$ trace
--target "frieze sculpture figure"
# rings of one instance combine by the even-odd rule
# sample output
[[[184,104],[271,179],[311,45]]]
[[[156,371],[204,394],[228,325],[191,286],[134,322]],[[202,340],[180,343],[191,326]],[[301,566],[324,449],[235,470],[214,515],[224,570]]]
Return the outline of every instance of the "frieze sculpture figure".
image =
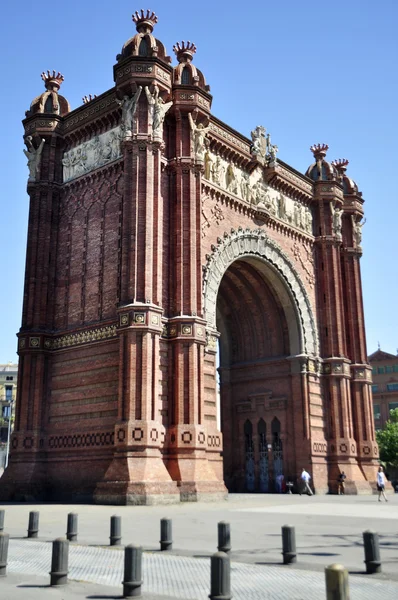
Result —
[[[220,181],[221,163],[220,157],[217,155],[214,163],[212,167],[212,180],[214,184],[220,185]]]
[[[124,131],[124,139],[131,137],[132,133],[132,127],[133,119],[135,115],[138,103],[142,90],[142,86],[139,86],[135,94],[130,98],[126,94],[122,100],[116,99],[117,104],[121,105],[122,111],[122,127]]]
[[[242,198],[247,201],[250,202],[251,196],[250,179],[250,175],[244,171],[242,171],[240,184],[241,194]]]
[[[28,181],[36,181],[37,172],[40,164],[41,156],[45,140],[46,139],[42,139],[38,148],[35,148],[33,144],[33,140],[32,136],[27,136],[26,141],[27,146],[29,150],[23,149],[23,151],[28,160],[27,164],[29,171],[29,176]]]
[[[332,216],[332,228],[333,232],[338,240],[342,240],[342,219],[343,209],[338,209],[340,208],[336,207],[330,201],[330,208]]]
[[[205,139],[206,153],[205,151],[204,162],[204,177],[209,181],[210,181],[212,172],[213,170],[213,160],[209,150],[210,144],[209,140]]]
[[[306,230],[309,234],[313,234],[313,218],[311,210],[308,208],[305,215],[306,221]]]
[[[200,161],[204,161],[205,151],[206,150],[205,143],[205,139],[210,127],[204,127],[203,123],[196,124],[193,120],[191,113],[188,113],[188,117],[190,125],[191,130],[191,134],[193,142],[195,156],[196,160]]]
[[[163,139],[163,123],[167,112],[172,105],[172,101],[165,104],[163,100],[159,95],[159,89],[155,84],[154,88],[154,92],[152,95],[148,86],[145,86],[145,91],[150,109],[152,117],[152,132],[153,138]]]
[[[284,219],[286,218],[286,200],[283,194],[280,194],[278,197],[278,214],[279,218]]]
[[[226,172],[226,187],[227,191],[229,191],[235,194],[237,194],[238,193],[236,176],[233,164],[230,162],[228,165]]]
[[[362,239],[362,228],[365,223],[366,223],[366,219],[361,223],[360,221],[356,221],[354,215],[351,215],[352,226],[353,230],[353,239],[358,247],[362,246],[361,245]]]

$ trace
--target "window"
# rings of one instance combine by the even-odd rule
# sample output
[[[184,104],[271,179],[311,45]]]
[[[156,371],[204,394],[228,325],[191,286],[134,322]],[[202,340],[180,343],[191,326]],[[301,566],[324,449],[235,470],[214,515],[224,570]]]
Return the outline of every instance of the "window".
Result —
[[[10,414],[10,411],[11,407],[9,406],[3,406],[2,409],[2,417],[5,418],[9,418]]]
[[[144,38],[142,38],[139,48],[139,56],[143,57],[147,57],[148,55],[148,47],[147,40]]]
[[[13,381],[13,376],[7,376],[6,379],[8,381]]]
[[[374,419],[379,419],[381,418],[380,405],[376,404],[373,405],[374,415]]]
[[[398,402],[390,402],[389,405],[389,411],[393,410],[397,408],[398,408]]]
[[[387,384],[387,391],[398,391],[398,383],[389,383],[391,384]]]
[[[393,368],[393,372],[396,372],[394,373],[398,372],[398,365],[394,365]]]
[[[373,385],[372,386],[372,391],[373,393],[378,392],[378,386],[379,385],[375,384]]]
[[[12,386],[6,386],[5,389],[5,400],[9,402],[10,401],[12,401]]]
[[[380,374],[384,374],[385,372],[385,368],[383,367],[378,367],[377,371],[379,375]]]
[[[375,375],[377,374],[377,367],[373,367],[372,370],[372,374]]]
[[[190,84],[190,72],[188,67],[184,67],[182,71],[181,78],[181,83],[184,84]]]
[[[388,373],[392,373],[393,371],[393,367],[391,366],[386,366],[385,368],[385,372]]]

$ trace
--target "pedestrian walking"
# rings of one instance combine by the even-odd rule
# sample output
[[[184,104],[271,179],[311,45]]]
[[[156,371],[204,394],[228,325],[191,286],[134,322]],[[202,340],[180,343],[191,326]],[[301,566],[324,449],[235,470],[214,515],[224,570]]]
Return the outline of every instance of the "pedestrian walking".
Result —
[[[388,501],[385,494],[385,482],[386,480],[382,465],[380,466],[378,470],[377,477],[377,489],[379,493],[378,500],[380,503],[381,501],[381,496],[384,496],[383,497],[386,502]]]
[[[345,482],[346,476],[344,472],[345,471],[342,471],[338,479],[338,495],[344,495],[345,493]]]
[[[298,494],[306,493],[310,496],[314,495],[310,487],[309,482],[311,478],[310,474],[303,468],[302,471],[300,478],[301,482],[301,489]]]
[[[284,477],[283,473],[280,473],[276,478],[276,485],[278,493],[282,493],[283,489]]]

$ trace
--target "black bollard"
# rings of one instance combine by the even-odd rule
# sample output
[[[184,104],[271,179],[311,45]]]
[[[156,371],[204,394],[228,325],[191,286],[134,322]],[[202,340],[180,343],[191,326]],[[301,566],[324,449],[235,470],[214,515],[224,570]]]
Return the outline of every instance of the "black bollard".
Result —
[[[28,538],[36,538],[38,537],[39,525],[39,514],[41,514],[37,511],[31,511],[29,514],[28,534]]]
[[[282,528],[282,536],[283,552],[282,550],[283,558],[283,564],[297,563],[296,543],[295,538],[295,530],[294,526],[284,525]]]
[[[52,558],[50,576],[50,586],[56,586],[68,584],[68,564],[69,542],[70,541],[60,538],[53,541],[52,552]]]
[[[66,534],[67,540],[75,542],[76,540],[77,542],[78,530],[78,514],[76,513],[69,513],[67,519],[67,532]]]
[[[4,530],[4,524],[5,514],[5,510],[0,510],[0,532]]]
[[[6,577],[6,571],[8,555],[9,538],[9,534],[0,531],[0,577]]]
[[[231,544],[230,525],[228,522],[222,521],[218,523],[218,551],[227,553],[228,554],[231,550]]]
[[[112,517],[111,515],[110,528],[110,545],[112,546],[116,546],[121,544],[121,517],[119,516],[113,515]]]
[[[161,551],[172,550],[172,543],[173,545],[172,536],[172,520],[167,518],[162,518],[160,522],[160,533],[161,537],[160,542],[160,547]]]
[[[230,560],[228,555],[223,552],[217,552],[211,556],[211,588],[209,596],[210,600],[230,600],[232,597],[230,587]]]
[[[141,596],[142,576],[142,546],[129,545],[125,547],[124,560],[124,579],[122,583],[123,585],[123,597],[136,597]]]
[[[369,574],[382,572],[381,563],[379,543],[378,533],[368,530],[363,532],[363,536],[365,556],[366,572]]]

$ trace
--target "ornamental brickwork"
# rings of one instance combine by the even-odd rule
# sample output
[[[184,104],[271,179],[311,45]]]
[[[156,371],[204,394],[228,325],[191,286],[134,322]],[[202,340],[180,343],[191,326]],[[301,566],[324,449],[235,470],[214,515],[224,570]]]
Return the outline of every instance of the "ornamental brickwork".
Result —
[[[254,127],[249,140],[211,114],[212,95],[203,75],[193,63],[196,46],[181,41],[173,47],[179,64],[173,66],[163,44],[153,36],[156,14],[142,11],[132,16],[138,31],[123,47],[114,67],[115,87],[98,96],[84,96],[82,106],[72,111],[59,92],[64,77],[57,72],[43,74],[46,91],[33,101],[24,121],[30,206],[22,327],[18,335],[19,367],[18,399],[10,465],[2,479],[1,498],[92,500],[99,503],[144,504],[225,497],[227,491],[275,491],[278,474],[295,481],[303,466],[311,472],[316,492],[335,491],[339,470],[345,470],[347,493],[371,493],[378,456],[372,414],[371,371],[367,361],[360,270],[363,200],[356,184],[346,176],[348,161],[326,162],[327,145],[313,145],[314,162],[304,176],[277,158],[278,149],[263,126]]]

